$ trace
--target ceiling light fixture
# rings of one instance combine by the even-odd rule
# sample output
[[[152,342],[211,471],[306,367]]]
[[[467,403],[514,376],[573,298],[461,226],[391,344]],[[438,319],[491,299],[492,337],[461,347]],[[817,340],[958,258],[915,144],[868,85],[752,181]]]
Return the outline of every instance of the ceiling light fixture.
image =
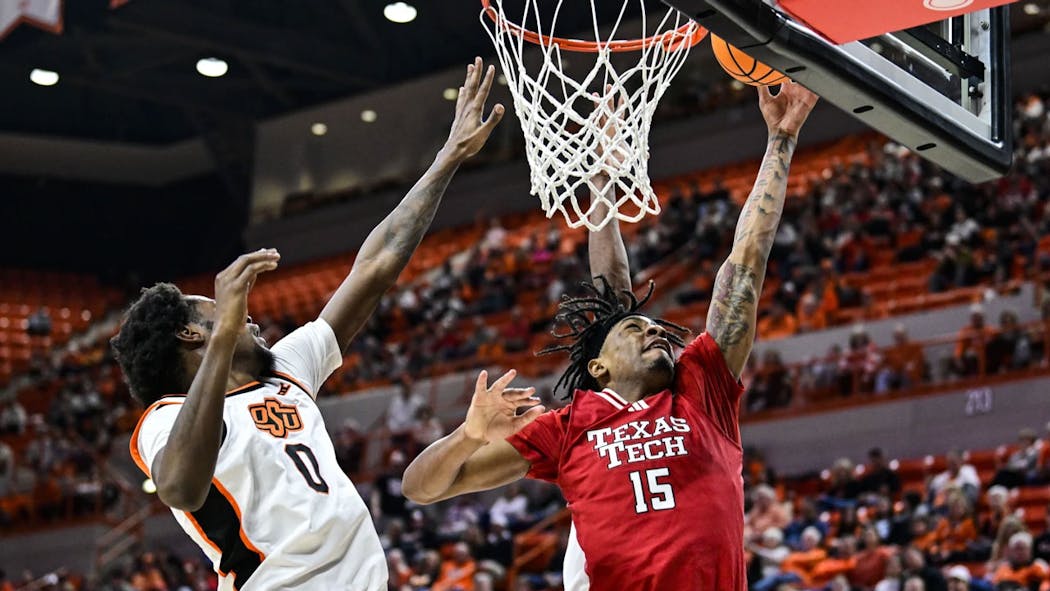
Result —
[[[220,77],[224,75],[228,72],[228,64],[226,61],[212,57],[199,59],[195,67],[200,75],[207,77]]]
[[[316,122],[311,125],[310,130],[313,135],[318,136],[323,136],[327,133],[328,129],[326,124],[321,122]]]
[[[417,9],[413,6],[402,1],[386,4],[383,12],[384,16],[390,21],[401,24],[408,23],[416,19],[417,13]]]
[[[443,98],[450,101],[454,101],[458,98],[459,92],[457,88],[450,88],[445,88],[442,94]]]
[[[1035,2],[1031,2],[1025,4],[1023,8],[1025,14],[1033,16],[1040,14],[1040,8]]]
[[[361,112],[360,117],[363,122],[370,123],[375,122],[377,118],[377,114],[375,110],[367,109]]]
[[[32,82],[38,85],[45,86],[54,86],[59,80],[59,76],[57,72],[37,68],[32,70],[29,77]]]

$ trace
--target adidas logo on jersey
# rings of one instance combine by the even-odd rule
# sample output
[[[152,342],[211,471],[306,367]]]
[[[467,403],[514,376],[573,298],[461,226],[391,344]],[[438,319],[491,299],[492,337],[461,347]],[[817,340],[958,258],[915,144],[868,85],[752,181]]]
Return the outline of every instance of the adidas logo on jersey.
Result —
[[[248,409],[257,428],[277,438],[286,438],[288,433],[301,430],[303,425],[296,406],[283,403],[273,397],[266,397],[263,402],[248,406]]]

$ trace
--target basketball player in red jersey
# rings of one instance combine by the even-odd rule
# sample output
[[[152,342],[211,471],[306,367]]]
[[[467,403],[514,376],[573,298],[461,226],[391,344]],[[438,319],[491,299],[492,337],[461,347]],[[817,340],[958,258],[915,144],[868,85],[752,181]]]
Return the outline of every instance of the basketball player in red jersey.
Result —
[[[581,585],[566,568],[567,587],[598,590],[665,591],[741,591],[746,588],[743,536],[742,454],[737,416],[742,387],[738,379],[755,337],[757,306],[769,254],[783,209],[789,168],[798,133],[818,97],[797,84],[786,84],[775,97],[767,88],[759,88],[760,108],[769,130],[769,142],[754,188],[742,209],[731,253],[717,275],[705,332],[686,346],[675,360],[672,344],[682,344],[683,329],[638,312],[651,293],[639,302],[632,294],[626,254],[615,220],[588,239],[591,270],[597,280],[586,297],[563,300],[558,318],[569,327],[570,345],[554,347],[570,353],[570,365],[557,384],[574,390],[570,406],[544,413],[529,389],[507,388],[515,373],[511,370],[490,387],[482,371],[464,425],[423,452],[404,474],[403,493],[421,504],[502,485],[526,476],[559,484],[569,504],[587,576]],[[516,409],[534,405],[522,414]]]

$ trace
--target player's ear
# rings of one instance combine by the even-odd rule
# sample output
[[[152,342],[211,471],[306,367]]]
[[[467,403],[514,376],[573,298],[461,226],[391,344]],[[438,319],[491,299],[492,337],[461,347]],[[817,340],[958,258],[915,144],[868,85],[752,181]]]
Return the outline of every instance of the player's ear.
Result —
[[[196,349],[204,345],[206,340],[206,336],[203,329],[200,325],[191,322],[180,329],[176,334],[176,338],[178,338],[183,345],[190,349]]]
[[[587,368],[590,375],[597,380],[601,380],[602,376],[606,374],[608,370],[600,358],[595,358],[588,362]]]

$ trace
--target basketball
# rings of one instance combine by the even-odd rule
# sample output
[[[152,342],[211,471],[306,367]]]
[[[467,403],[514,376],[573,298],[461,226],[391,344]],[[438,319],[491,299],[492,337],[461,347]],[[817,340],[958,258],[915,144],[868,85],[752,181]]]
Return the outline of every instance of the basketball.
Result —
[[[710,34],[712,50],[722,68],[735,79],[745,84],[753,86],[768,86],[777,85],[787,79],[785,75],[761,62],[754,59],[742,51],[728,43],[718,36]]]

